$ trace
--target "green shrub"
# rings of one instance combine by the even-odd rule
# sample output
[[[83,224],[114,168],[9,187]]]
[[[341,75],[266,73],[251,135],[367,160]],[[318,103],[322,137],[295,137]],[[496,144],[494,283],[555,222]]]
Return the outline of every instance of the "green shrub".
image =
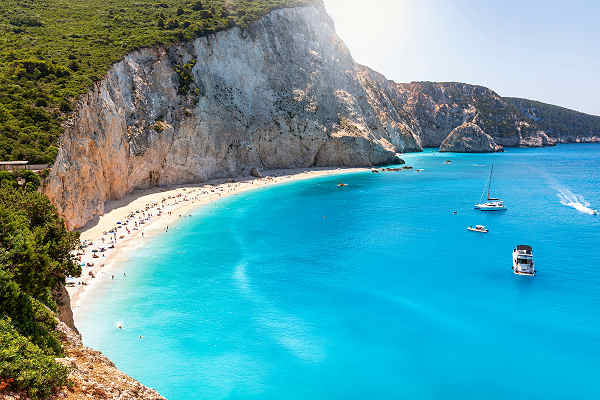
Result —
[[[40,16],[17,15],[10,19],[9,23],[14,26],[23,27],[23,26],[30,27],[38,27],[42,26],[42,23],[39,17]]]
[[[72,111],[73,109],[71,105],[68,100],[62,100],[59,107],[60,111],[64,113],[68,113]]]
[[[181,66],[176,66],[175,70],[178,75],[179,81],[178,94],[184,96],[188,94],[191,86],[194,82],[192,72],[196,62],[195,60],[192,61]]]
[[[48,355],[19,332],[13,327],[9,318],[1,318],[0,323],[0,377],[11,381],[10,388],[16,390],[25,390],[33,399],[46,398],[58,388],[68,384],[68,369],[56,362],[53,355]]]
[[[4,184],[8,185],[14,189],[18,189],[18,178],[22,178],[24,181],[24,185],[30,185],[28,191],[34,191],[38,189],[41,183],[40,177],[32,171],[28,170],[19,170],[14,172],[8,171],[0,171],[0,186]]]
[[[33,399],[47,397],[57,388],[67,384],[68,369],[55,362],[55,357],[63,355],[62,345],[56,328],[57,322],[53,311],[57,308],[51,293],[58,285],[64,284],[65,275],[79,276],[82,270],[70,254],[78,245],[78,234],[67,231],[62,220],[46,196],[35,190],[39,184],[39,178],[33,172],[25,170],[12,173],[0,171],[0,382],[8,383],[10,389],[26,391]],[[27,183],[20,188],[16,181],[20,177]]]

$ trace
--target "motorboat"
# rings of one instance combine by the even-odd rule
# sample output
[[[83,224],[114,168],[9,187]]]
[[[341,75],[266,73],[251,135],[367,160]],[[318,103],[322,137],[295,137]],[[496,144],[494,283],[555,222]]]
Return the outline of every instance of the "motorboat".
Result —
[[[517,245],[513,250],[513,272],[518,275],[531,276],[535,276],[536,272],[534,265],[533,254],[532,247],[528,245]]]
[[[485,226],[481,225],[475,225],[474,227],[472,226],[467,227],[467,230],[475,232],[486,233],[488,233],[488,229]]]
[[[493,177],[494,165],[492,164],[486,190],[483,192],[479,203],[474,205],[474,208],[483,211],[501,211],[507,209],[504,204],[503,200],[492,196],[492,185]]]

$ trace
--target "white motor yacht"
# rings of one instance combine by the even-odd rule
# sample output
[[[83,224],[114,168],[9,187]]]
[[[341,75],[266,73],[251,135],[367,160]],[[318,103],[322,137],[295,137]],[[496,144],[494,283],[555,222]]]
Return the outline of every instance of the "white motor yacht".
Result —
[[[475,232],[486,233],[488,233],[488,229],[485,226],[481,225],[476,225],[475,227],[471,226],[467,227],[467,230]]]
[[[525,245],[518,245],[513,251],[513,272],[518,275],[535,276],[536,272],[534,267],[533,254],[531,246]]]

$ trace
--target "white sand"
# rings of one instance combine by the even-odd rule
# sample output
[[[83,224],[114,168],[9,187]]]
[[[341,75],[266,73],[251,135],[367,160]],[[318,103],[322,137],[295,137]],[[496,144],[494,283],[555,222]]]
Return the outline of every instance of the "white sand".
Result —
[[[76,286],[67,288],[70,295],[75,321],[77,322],[79,313],[85,309],[85,299],[93,300],[93,296],[87,296],[98,283],[111,281],[113,275],[126,273],[126,260],[131,251],[143,246],[145,239],[164,231],[188,215],[191,210],[225,197],[268,186],[305,179],[323,176],[358,172],[368,170],[361,168],[342,169],[338,168],[314,168],[312,169],[295,169],[264,171],[265,178],[255,178],[247,177],[236,180],[217,180],[197,185],[188,185],[175,188],[158,188],[133,192],[124,199],[107,203],[105,207],[105,214],[98,218],[81,232],[81,240],[90,243],[84,250],[80,258],[82,263],[93,263],[93,267],[82,267],[82,276],[78,278]],[[116,230],[115,234],[104,234],[112,229]],[[97,250],[98,259],[93,257],[93,250]],[[114,244],[114,249],[109,249],[110,244]],[[104,247],[105,252],[98,251]]]

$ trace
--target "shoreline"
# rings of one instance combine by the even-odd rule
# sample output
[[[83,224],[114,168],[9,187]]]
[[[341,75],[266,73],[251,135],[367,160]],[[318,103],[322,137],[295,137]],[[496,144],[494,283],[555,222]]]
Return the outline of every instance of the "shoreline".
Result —
[[[100,283],[110,281],[116,272],[124,272],[123,264],[128,258],[132,251],[144,246],[145,240],[164,232],[191,211],[224,198],[250,191],[271,186],[319,177],[330,176],[369,171],[372,168],[341,168],[323,167],[317,168],[283,169],[263,171],[264,178],[257,178],[248,176],[235,178],[217,179],[198,184],[178,185],[170,187],[160,187],[143,190],[136,190],[121,199],[107,202],[106,212],[81,230],[80,240],[89,244],[77,255],[81,263],[89,266],[82,266],[81,276],[76,279],[75,286],[67,287],[70,299],[70,303],[76,326],[80,315],[84,311],[87,297]],[[114,233],[108,232],[114,229]]]

